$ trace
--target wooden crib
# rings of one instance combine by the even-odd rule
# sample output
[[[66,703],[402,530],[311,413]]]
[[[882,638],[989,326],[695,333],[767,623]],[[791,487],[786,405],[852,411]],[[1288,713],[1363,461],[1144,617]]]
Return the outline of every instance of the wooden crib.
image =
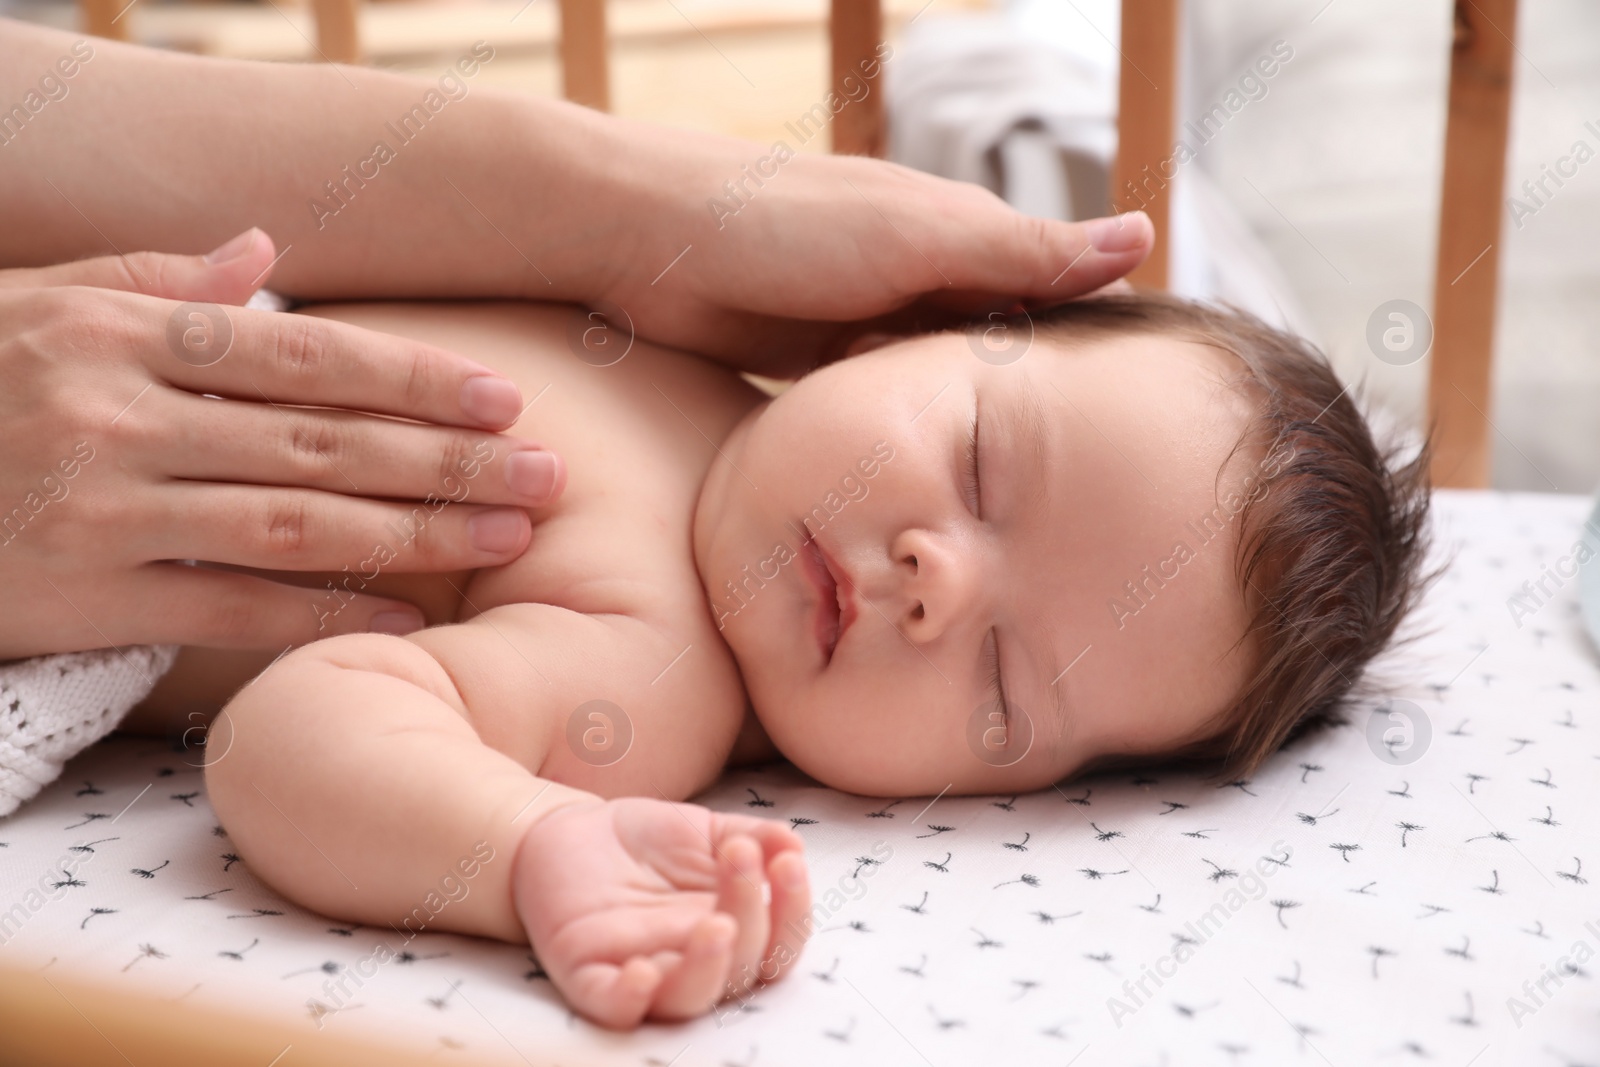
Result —
[[[1439,486],[1485,487],[1490,475],[1490,376],[1495,315],[1500,214],[1509,111],[1517,0],[1457,0],[1436,273],[1429,394],[1435,444],[1434,479]],[[72,1065],[147,1063],[226,1065],[421,1064],[421,1053],[352,1045],[344,1038],[288,1039],[270,1023],[100,990],[49,970],[27,975],[0,973],[0,1001],[6,1017],[3,1058],[8,1062]],[[1157,229],[1156,251],[1131,278],[1136,285],[1160,288],[1167,283],[1169,201],[1164,188],[1144,188],[1136,202],[1128,195],[1148,168],[1169,157],[1173,142],[1179,0],[1123,0],[1120,95],[1120,147],[1113,184],[1119,207],[1144,206]],[[559,0],[564,94],[571,100],[605,110],[610,97],[604,0]],[[884,25],[879,0],[831,0],[832,79],[836,84],[874,52]],[[835,152],[882,155],[886,144],[882,94],[872,93],[838,116],[833,128]],[[359,59],[358,0],[313,0],[320,52],[329,60],[350,62]],[[109,36],[121,36],[123,0],[80,0],[86,27]],[[92,1005],[94,1017],[119,1036],[115,1045],[78,1005]]]

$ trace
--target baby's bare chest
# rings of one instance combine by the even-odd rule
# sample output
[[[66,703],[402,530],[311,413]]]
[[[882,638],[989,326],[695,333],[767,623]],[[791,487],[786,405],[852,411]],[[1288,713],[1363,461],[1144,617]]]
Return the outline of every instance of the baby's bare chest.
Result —
[[[699,488],[723,438],[761,396],[735,375],[684,354],[637,343],[615,365],[599,366],[574,357],[565,335],[570,309],[486,306],[455,308],[443,324],[439,313],[363,324],[443,345],[494,368],[517,383],[528,405],[511,434],[538,442],[561,456],[567,472],[565,492],[552,507],[533,510],[534,535],[528,551],[510,564],[459,575],[415,577],[411,581],[436,586],[446,622],[483,618],[477,637],[458,646],[455,652],[485,707],[499,707],[509,719],[534,719],[537,732],[551,736],[539,773],[558,781],[610,795],[688,795],[715,780],[744,721],[746,701],[734,659],[718,634],[695,568],[691,534]],[[518,673],[522,660],[507,655],[513,628],[495,619],[525,606],[561,610],[560,625],[595,637],[575,644],[561,670],[543,669],[561,692],[536,697],[545,687],[537,677],[529,688],[501,687],[494,675]]]

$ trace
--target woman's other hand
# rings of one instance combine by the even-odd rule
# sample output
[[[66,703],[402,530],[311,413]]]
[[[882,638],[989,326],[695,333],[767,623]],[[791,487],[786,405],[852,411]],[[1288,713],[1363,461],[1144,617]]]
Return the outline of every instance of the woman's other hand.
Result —
[[[513,383],[463,357],[422,344],[323,320],[240,308],[272,270],[274,243],[254,228],[205,257],[138,253],[0,273],[0,584],[7,597],[0,619],[0,658],[139,643],[180,643],[232,648],[280,648],[347,631],[420,629],[423,615],[409,603],[342,592],[337,611],[329,610],[327,590],[296,587],[223,569],[183,565],[184,560],[280,571],[442,571],[504,563],[522,553],[532,537],[527,511],[559,496],[565,479],[558,456],[497,432],[513,424],[524,403]]]

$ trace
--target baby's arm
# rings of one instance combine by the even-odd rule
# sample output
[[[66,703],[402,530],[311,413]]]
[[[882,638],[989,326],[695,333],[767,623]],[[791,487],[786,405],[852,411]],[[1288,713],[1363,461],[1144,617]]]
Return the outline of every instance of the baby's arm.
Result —
[[[636,713],[632,771],[650,780],[656,797],[613,799],[536,776],[534,769],[588,766],[564,757],[566,717],[578,692],[644,708],[644,698],[628,681],[641,657],[657,655],[633,619],[604,620],[540,604],[516,604],[406,638],[360,635],[330,639],[294,652],[236,695],[211,735],[207,780],[213,802],[237,848],[258,875],[296,902],[339,918],[407,930],[440,929],[532,943],[551,978],[575,1009],[610,1027],[699,1014],[736,987],[771,977],[798,952],[809,899],[799,838],[779,823],[670,802],[701,784],[652,758],[683,725]]]

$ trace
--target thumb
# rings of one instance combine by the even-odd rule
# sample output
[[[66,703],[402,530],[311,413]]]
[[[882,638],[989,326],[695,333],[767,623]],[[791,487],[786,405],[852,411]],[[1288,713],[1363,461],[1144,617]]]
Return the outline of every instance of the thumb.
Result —
[[[205,255],[180,255],[145,251],[95,258],[46,267],[0,271],[0,288],[30,288],[77,285],[136,292],[168,299],[243,305],[265,280],[274,259],[274,243],[263,231],[253,227]]]

